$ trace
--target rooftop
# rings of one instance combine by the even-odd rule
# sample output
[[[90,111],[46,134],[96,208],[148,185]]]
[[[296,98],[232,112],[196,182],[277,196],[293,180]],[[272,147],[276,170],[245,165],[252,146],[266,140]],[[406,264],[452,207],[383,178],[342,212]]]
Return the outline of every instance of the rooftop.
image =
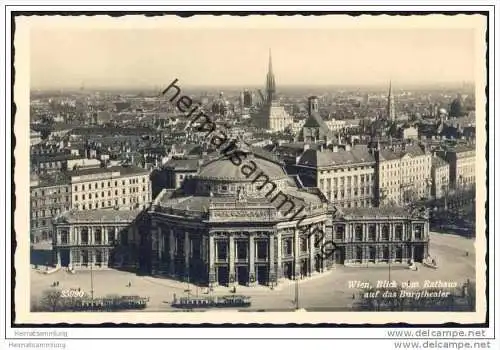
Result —
[[[274,197],[280,191],[275,191],[267,197],[265,196],[253,197],[249,196],[242,201],[238,200],[237,196],[214,196],[192,195],[185,195],[170,191],[163,190],[154,201],[155,211],[164,212],[168,214],[183,216],[190,216],[205,217],[209,212],[211,206],[223,206],[229,208],[243,208],[247,209],[250,207],[275,208],[280,211],[285,215],[290,208],[290,205],[283,205],[282,208],[277,209],[285,200],[293,202],[295,206],[294,212],[303,206],[308,210],[323,209],[323,205],[326,201],[319,192],[309,189],[298,189],[295,184],[289,183],[287,187],[281,190],[281,196]]]
[[[83,169],[79,169],[69,172],[71,177],[80,176],[109,173],[116,172],[120,172],[120,176],[138,174],[144,173],[142,174],[148,174],[149,172],[148,170],[135,166],[129,165],[131,166],[118,166],[98,168]]]
[[[448,163],[440,157],[438,156],[433,156],[432,159],[432,166],[437,167],[444,166],[448,165]]]
[[[118,223],[130,223],[134,221],[143,209],[127,210],[101,209],[96,210],[74,211],[69,211],[62,214],[55,220],[59,223],[91,223],[95,222]]]
[[[195,171],[198,170],[199,160],[197,159],[170,159],[164,166],[164,168],[167,168],[177,170]]]
[[[310,149],[305,151],[301,157],[298,164],[303,166],[320,167],[368,163],[376,161],[373,156],[369,151],[367,147],[363,145],[357,145],[348,150],[341,149],[334,151],[328,149],[322,150],[324,151]]]
[[[55,172],[57,173],[49,174],[42,174],[35,177],[33,177],[33,180],[38,182],[36,186],[32,186],[32,188],[47,187],[58,186],[68,184],[70,183],[70,179],[67,174],[68,173],[60,172]]]
[[[401,207],[393,206],[389,207],[383,207],[361,208],[342,208],[338,209],[337,215],[343,216],[362,217],[368,218],[385,217],[410,217],[411,213],[407,210]]]

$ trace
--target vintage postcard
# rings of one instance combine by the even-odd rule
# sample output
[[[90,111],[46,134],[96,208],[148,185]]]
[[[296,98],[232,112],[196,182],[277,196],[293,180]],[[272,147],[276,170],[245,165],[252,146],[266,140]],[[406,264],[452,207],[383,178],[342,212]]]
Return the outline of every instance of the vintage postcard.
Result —
[[[98,324],[102,323],[215,324],[382,324],[400,322],[419,325],[451,322],[465,325],[486,322],[488,288],[486,258],[489,247],[485,207],[486,200],[487,16],[481,14],[388,16],[328,14],[320,16],[202,15],[44,16],[15,16],[13,71],[15,157],[14,286],[15,324]]]

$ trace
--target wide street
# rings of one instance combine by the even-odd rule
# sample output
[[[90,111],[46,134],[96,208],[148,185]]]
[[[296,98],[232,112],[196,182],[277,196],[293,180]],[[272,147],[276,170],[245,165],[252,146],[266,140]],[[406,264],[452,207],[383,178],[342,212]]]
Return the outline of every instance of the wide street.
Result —
[[[328,311],[337,308],[349,308],[353,301],[353,294],[358,298],[360,289],[348,287],[350,281],[368,282],[375,286],[378,281],[389,280],[389,265],[372,267],[350,267],[340,266],[332,271],[298,282],[299,307],[314,311]],[[454,235],[431,233],[430,253],[437,261],[439,269],[432,269],[419,265],[418,271],[410,271],[409,269],[392,265],[390,273],[391,280],[399,282],[418,282],[421,288],[425,280],[433,281],[455,282],[459,285],[468,279],[475,280],[475,267],[474,240]],[[173,310],[169,305],[175,295],[180,296],[187,295],[188,284],[164,278],[145,276],[137,276],[136,274],[113,270],[93,271],[94,296],[104,296],[113,294],[149,296],[148,311],[168,311]],[[253,297],[251,310],[282,310],[295,308],[295,298],[296,282],[286,281],[273,290],[263,286],[259,286],[254,288],[239,286],[236,293]],[[55,281],[59,281],[59,289],[80,288],[86,292],[91,292],[91,271],[82,271],[72,274],[65,271],[59,271],[50,275],[44,275],[32,269],[31,276],[31,298],[38,298]],[[214,290],[214,295],[229,294],[229,288],[219,287]],[[204,289],[191,285],[189,293],[202,295]],[[130,281],[131,287],[127,286]]]

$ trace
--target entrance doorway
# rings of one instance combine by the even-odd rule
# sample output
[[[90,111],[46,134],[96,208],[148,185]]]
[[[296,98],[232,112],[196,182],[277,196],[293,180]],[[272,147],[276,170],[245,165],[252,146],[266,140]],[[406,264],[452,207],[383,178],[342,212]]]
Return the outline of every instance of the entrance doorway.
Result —
[[[383,247],[383,261],[388,262],[389,262],[389,248],[387,247]]]
[[[417,262],[422,262],[424,258],[424,246],[422,245],[416,245],[414,249],[414,261]]]
[[[246,266],[238,266],[236,270],[237,275],[236,278],[238,282],[238,284],[243,285],[247,285],[249,281],[249,274],[248,267]]]
[[[69,249],[62,249],[58,252],[60,252],[61,264],[62,267],[68,267],[68,266],[70,263],[70,253]]]
[[[397,247],[396,249],[395,256],[395,260],[396,262],[400,262],[400,264],[403,260],[403,251],[401,247]]]
[[[286,262],[285,261],[283,270],[284,276],[284,277],[291,280],[292,278],[293,280],[293,263],[291,262]]]
[[[217,278],[219,285],[229,286],[229,271],[228,267],[224,266],[221,266],[217,268]]]
[[[374,247],[370,247],[369,250],[369,262],[371,263],[375,263],[376,255],[376,248]]]
[[[344,247],[340,247],[335,251],[334,256],[334,260],[336,264],[344,264],[345,254],[345,249]]]
[[[89,263],[89,254],[88,250],[83,250],[82,253],[82,266],[87,267]]]
[[[257,269],[257,283],[263,285],[267,285],[268,281],[268,270],[267,266],[258,266]]]

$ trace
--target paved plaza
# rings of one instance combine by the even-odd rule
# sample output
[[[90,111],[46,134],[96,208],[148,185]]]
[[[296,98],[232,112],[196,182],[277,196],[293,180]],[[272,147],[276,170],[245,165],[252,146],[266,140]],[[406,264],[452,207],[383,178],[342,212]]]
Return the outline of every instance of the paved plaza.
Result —
[[[31,276],[31,297],[39,297],[44,290],[50,289],[53,281],[59,281],[59,289],[81,288],[84,292],[90,292],[92,279],[96,297],[114,294],[125,295],[136,295],[149,297],[148,311],[168,311],[172,310],[169,304],[175,295],[185,297],[190,289],[191,295],[203,295],[205,289],[170,279],[147,276],[139,276],[134,273],[112,270],[93,271],[92,276],[90,271],[82,271],[72,274],[62,270],[48,276],[32,269]],[[361,289],[349,288],[349,281],[369,282],[375,284],[380,280],[389,280],[389,269],[387,265],[375,267],[350,267],[340,266],[329,272],[298,282],[299,307],[316,311],[350,307],[353,301],[353,294],[358,295]],[[439,269],[432,269],[419,265],[418,271],[392,266],[390,274],[391,280],[399,282],[419,282],[422,286],[425,280],[462,283],[468,279],[475,280],[475,255],[474,240],[454,235],[431,233],[430,253],[437,261]],[[282,310],[295,308],[295,298],[296,282],[286,281],[273,290],[263,286],[253,287],[237,286],[237,294],[252,296],[252,310]],[[229,288],[219,287],[214,290],[214,295],[229,294]]]

